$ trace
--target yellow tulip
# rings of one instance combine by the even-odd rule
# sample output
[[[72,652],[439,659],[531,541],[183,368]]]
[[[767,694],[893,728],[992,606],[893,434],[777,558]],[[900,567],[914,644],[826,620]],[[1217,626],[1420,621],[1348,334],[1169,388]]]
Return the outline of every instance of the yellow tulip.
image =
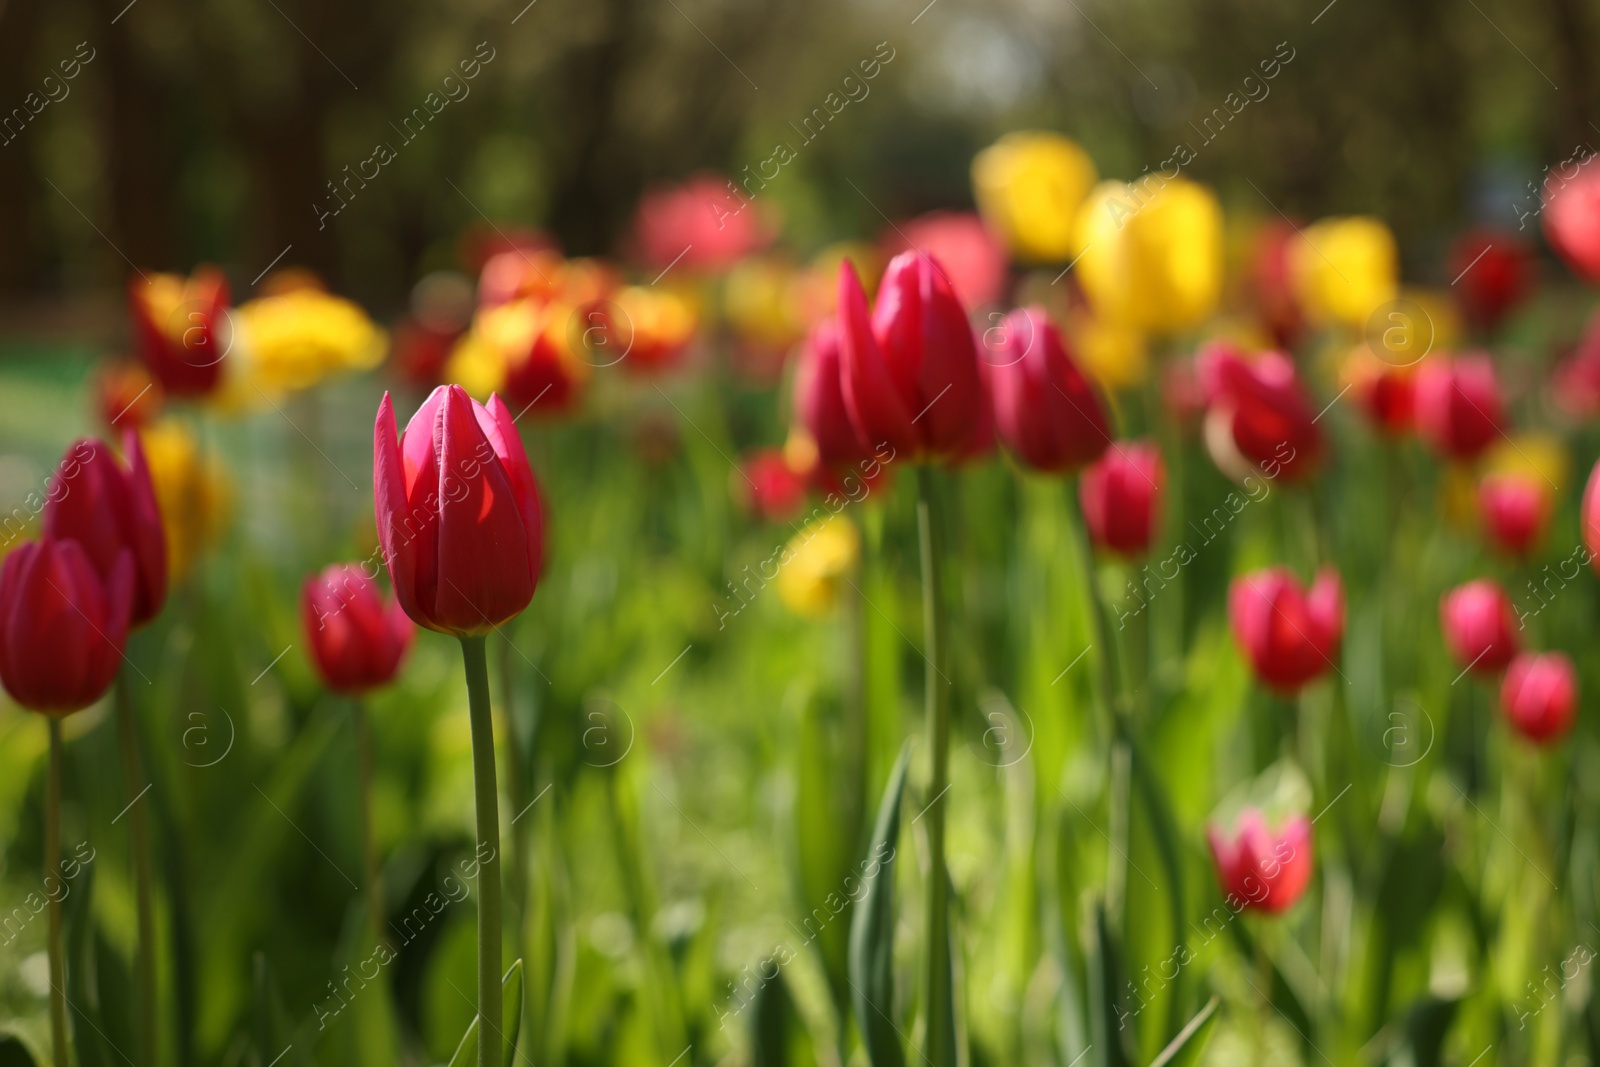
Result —
[[[241,364],[245,402],[257,388],[268,395],[308,388],[339,371],[371,369],[384,359],[388,339],[357,304],[313,288],[299,288],[282,294],[258,298],[238,307],[233,316],[241,335],[235,350]]]
[[[1030,263],[1065,262],[1074,254],[1074,228],[1078,211],[1098,177],[1093,161],[1081,147],[1063,135],[1042,131],[1020,131],[1008,134],[976,156],[971,167],[974,192],[983,220],[1001,237],[1015,259]]]
[[[1137,183],[1103,182],[1092,191],[1079,212],[1076,226],[1077,270],[1081,284],[1097,316],[1150,333],[1169,333],[1197,325],[1211,315],[1220,300],[1223,276],[1223,222],[1220,204],[1209,188],[1182,178],[1167,181],[1152,175]]]
[[[1369,215],[1323,219],[1306,228],[1290,248],[1290,270],[1300,302],[1313,322],[1344,325],[1358,330],[1364,328],[1373,312],[1398,296],[1398,255],[1394,237],[1385,223]]]
[[[724,312],[729,323],[740,338],[748,343],[771,349],[785,349],[799,339],[805,327],[798,314],[795,269],[778,257],[750,257],[736,263],[729,271],[724,284]]]
[[[1083,315],[1069,321],[1069,331],[1085,369],[1107,388],[1128,388],[1141,384],[1148,374],[1148,355],[1144,336],[1135,328],[1091,315]]]
[[[176,583],[188,574],[199,554],[218,540],[226,524],[230,506],[230,494],[221,468],[215,461],[202,456],[194,436],[181,424],[167,419],[143,430],[140,434],[166,536],[169,573]]]
[[[806,618],[822,618],[831,613],[838,602],[841,587],[856,566],[860,549],[859,532],[850,521],[839,516],[832,516],[810,524],[790,540],[783,553],[777,583],[780,598],[789,609]]]

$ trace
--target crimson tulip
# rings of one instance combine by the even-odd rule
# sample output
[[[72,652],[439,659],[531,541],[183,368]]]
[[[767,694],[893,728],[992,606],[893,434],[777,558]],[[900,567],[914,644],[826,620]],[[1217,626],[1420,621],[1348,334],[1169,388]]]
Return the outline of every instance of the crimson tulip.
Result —
[[[996,430],[1009,449],[1031,467],[1056,473],[1075,469],[1099,457],[1111,440],[1104,408],[1070,351],[1061,333],[1038,306],[1014,310],[995,332],[986,361],[993,391],[993,413]]]
[[[1534,546],[1544,529],[1551,510],[1551,500],[1545,486],[1535,479],[1524,474],[1501,473],[1486,476],[1479,486],[1478,505],[1484,528],[1491,542],[1512,556],[1525,557]]]
[[[1442,598],[1440,611],[1441,625],[1447,644],[1456,660],[1466,669],[1481,676],[1497,673],[1509,663],[1518,650],[1515,619],[1511,602],[1500,586],[1489,578],[1472,580],[1452,590]]]
[[[1551,247],[1579,277],[1591,282],[1600,281],[1600,166],[1592,155],[1577,165],[1575,176],[1564,180],[1560,177],[1546,178],[1543,191],[1542,230]]]
[[[135,566],[131,551],[123,549],[103,579],[88,551],[79,541],[47,538],[23,544],[6,556],[0,575],[0,680],[16,702],[29,709],[60,716],[92,705],[107,691],[120,665],[135,596]]]
[[[130,627],[139,628],[159,614],[167,595],[167,547],[164,529],[149,471],[138,435],[130,431],[122,437],[127,466],[122,465],[103,442],[90,438],[79,439],[66,451],[56,471],[61,493],[49,498],[42,516],[42,532],[47,538],[78,541],[103,581],[109,582],[124,550],[132,555],[135,581]]]
[[[1157,529],[1165,471],[1159,449],[1151,442],[1142,440],[1112,444],[1101,457],[1082,471],[1079,482],[1080,502],[1090,537],[1097,546],[1119,554],[1131,556],[1141,554],[1148,549]]]
[[[315,666],[327,687],[337,692],[356,695],[387,684],[393,679],[414,635],[414,624],[395,600],[385,601],[378,586],[358,564],[333,564],[304,581],[301,598],[301,623]]]
[[[1447,272],[1457,280],[1453,285],[1465,318],[1474,327],[1487,331],[1494,330],[1511,309],[1523,299],[1529,290],[1533,263],[1527,245],[1512,232],[1493,227],[1485,227],[1466,231],[1453,243],[1447,258]]]
[[[763,449],[745,458],[735,479],[735,489],[742,487],[745,504],[752,513],[765,520],[781,522],[795,519],[803,508],[808,485],[806,472],[793,470],[781,449]]]
[[[1007,253],[1001,242],[975,213],[935,211],[892,227],[883,236],[882,248],[888,257],[912,248],[928,255],[947,269],[947,277],[956,295],[968,310],[975,310],[998,299],[1006,281]]]
[[[1207,424],[1221,433],[1207,433],[1208,444],[1225,447],[1229,442],[1248,464],[1291,483],[1305,477],[1316,467],[1323,450],[1323,439],[1315,424],[1316,418],[1293,363],[1284,353],[1272,351],[1250,358],[1226,342],[1208,344],[1197,356],[1197,373],[1208,403]],[[1238,466],[1227,457],[1214,456],[1225,469]]]
[[[796,372],[794,400],[795,419],[806,430],[816,447],[818,461],[825,467],[836,470],[848,467],[865,458],[869,452],[858,433],[846,406],[841,377],[840,337],[837,321],[830,317],[818,323],[809,334],[801,351]]]
[[[200,268],[189,280],[170,275],[141,276],[130,283],[130,305],[136,353],[168,396],[199,397],[213,392],[221,382],[222,361],[231,343],[228,319],[229,291],[225,277],[215,268]]]
[[[1580,510],[1581,537],[1588,551],[1590,560],[1596,571],[1600,573],[1600,463],[1598,461],[1587,482]]]
[[[843,394],[847,410],[860,438],[874,449],[886,443],[898,458],[914,461],[957,458],[972,450],[984,427],[984,408],[988,401],[972,333],[965,312],[940,267],[930,258],[915,251],[897,255],[887,267],[870,316],[865,293],[853,265],[847,259],[840,265],[838,307]]]
[[[505,395],[520,412],[530,409],[541,414],[559,414],[570,410],[578,401],[584,368],[575,357],[563,351],[563,341],[549,329],[538,329],[527,349],[508,361],[502,386]]]
[[[1447,457],[1466,460],[1476,457],[1500,434],[1503,417],[1503,400],[1493,364],[1487,354],[1477,353],[1453,358],[1443,357],[1424,361],[1417,371],[1415,385],[1415,418],[1419,434],[1438,452]]]
[[[1530,652],[1518,655],[1507,668],[1500,695],[1501,707],[1512,727],[1525,737],[1537,743],[1553,742],[1566,734],[1576,714],[1577,684],[1573,664],[1567,656],[1559,652],[1539,654]]]
[[[1291,694],[1336,665],[1344,629],[1343,587],[1336,572],[1329,568],[1321,570],[1309,590],[1305,590],[1287,567],[1276,566],[1235,578],[1229,589],[1229,617],[1235,639],[1259,680],[1280,693]]]
[[[485,406],[473,401],[459,385],[435,388],[398,437],[391,398],[385,393],[376,420],[374,450],[374,493],[378,530],[395,595],[407,614],[423,627],[459,636],[484,635],[519,613],[531,601],[542,566],[543,524],[536,483],[510,412],[497,395]]]
[[[1208,840],[1220,883],[1225,891],[1239,902],[1240,910],[1252,908],[1274,914],[1284,912],[1297,901],[1309,884],[1313,868],[1312,829],[1310,821],[1303,815],[1294,815],[1275,831],[1269,829],[1261,812],[1248,807],[1240,815],[1234,832],[1231,837],[1215,826],[1208,827]]]

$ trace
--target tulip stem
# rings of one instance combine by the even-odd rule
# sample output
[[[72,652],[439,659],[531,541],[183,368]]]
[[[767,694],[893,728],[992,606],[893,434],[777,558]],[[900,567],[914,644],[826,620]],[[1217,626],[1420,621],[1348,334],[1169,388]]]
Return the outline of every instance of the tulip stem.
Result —
[[[918,519],[923,599],[926,727],[930,752],[927,818],[930,859],[926,980],[928,1033],[933,1067],[955,1067],[956,1044],[953,1008],[953,987],[949,926],[949,884],[945,860],[946,805],[949,723],[948,643],[943,605],[943,539],[939,524],[936,474],[926,465],[918,468]]]
[[[62,782],[62,742],[61,719],[55,716],[48,716],[49,754],[43,859],[48,902],[48,958],[51,989],[50,1009],[53,1055],[56,1067],[68,1067],[69,1063],[62,925],[62,902],[65,894],[48,892],[48,881],[60,878],[60,817]]]
[[[368,712],[363,700],[356,698],[351,701],[356,740],[361,841],[364,868],[365,892],[372,945],[376,946],[384,940],[383,928],[385,911],[380,859],[376,841],[373,812],[374,764],[373,742]]]
[[[136,803],[146,787],[132,695],[125,671],[119,671],[116,678],[114,703],[118,726],[125,794],[130,798],[129,826],[134,872],[138,935],[135,962],[138,1009],[136,1036],[140,1065],[156,1064],[156,1024],[157,1012],[155,956],[156,947],[150,829],[146,806]]]
[[[468,689],[474,774],[477,834],[475,858],[479,864],[477,1003],[479,1024],[477,1067],[500,1067],[503,1042],[501,984],[501,901],[498,810],[494,737],[484,635],[460,637]]]

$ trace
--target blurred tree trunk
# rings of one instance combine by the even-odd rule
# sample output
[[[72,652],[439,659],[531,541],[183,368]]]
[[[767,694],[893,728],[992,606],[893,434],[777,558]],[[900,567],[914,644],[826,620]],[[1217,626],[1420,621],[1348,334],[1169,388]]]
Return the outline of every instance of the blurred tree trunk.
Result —
[[[98,6],[108,22],[116,18],[101,42],[89,42],[103,48],[109,80],[101,139],[108,149],[107,168],[112,218],[105,228],[119,251],[139,269],[188,270],[173,223],[173,200],[180,157],[165,121],[170,109],[163,106],[170,87],[141,53],[132,31],[135,8],[125,12],[128,0],[100,0]]]
[[[1558,44],[1558,69],[1554,76],[1560,87],[1558,94],[1562,128],[1554,159],[1567,159],[1578,145],[1600,146],[1600,134],[1591,120],[1597,113],[1600,96],[1594,71],[1594,51],[1590,20],[1585,5],[1579,0],[1546,0]]]
[[[25,135],[0,146],[0,233],[7,235],[0,243],[0,288],[9,291],[44,289],[43,269],[51,260],[37,223],[40,200],[46,188],[37,179]],[[21,104],[27,93],[38,88],[32,82],[34,71],[26,60],[36,52],[40,0],[0,0],[0,114],[9,114],[10,109]]]

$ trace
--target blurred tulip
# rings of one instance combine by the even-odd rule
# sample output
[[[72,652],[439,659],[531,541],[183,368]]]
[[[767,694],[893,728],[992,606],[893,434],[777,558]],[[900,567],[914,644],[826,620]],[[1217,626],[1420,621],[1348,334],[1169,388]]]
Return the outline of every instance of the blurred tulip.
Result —
[[[1028,263],[1066,262],[1075,255],[1074,234],[1077,212],[1096,181],[1096,169],[1090,156],[1070,138],[1049,131],[1019,131],[1010,133],[977,154],[972,163],[972,179],[975,198],[984,220],[1003,240],[1015,259]]]
[[[356,696],[389,683],[393,679],[414,635],[414,625],[394,599],[386,602],[376,582],[357,564],[333,564],[304,581],[301,594],[301,625],[315,665],[326,687],[337,692]]]
[[[1276,566],[1234,578],[1229,590],[1229,618],[1236,643],[1245,654],[1258,679],[1280,693],[1291,694],[1332,668],[1336,670],[1344,628],[1344,602],[1342,585],[1336,572],[1329,568],[1321,569],[1309,590],[1305,590],[1287,567]]]
[[[1067,334],[1085,369],[1100,383],[1108,389],[1132,388],[1143,383],[1148,375],[1149,358],[1145,338],[1139,329],[1086,313],[1068,320]]]
[[[258,389],[269,396],[289,390],[305,390],[338,371],[371,369],[384,359],[388,339],[357,304],[322,291],[308,288],[249,301],[238,308],[235,315],[249,393]]]
[[[91,388],[96,411],[103,426],[113,431],[136,430],[148,425],[160,415],[164,401],[164,393],[142,364],[120,360],[101,364],[94,374]]]
[[[795,419],[807,432],[815,445],[818,461],[829,469],[843,469],[867,457],[869,450],[860,438],[846,406],[841,378],[841,361],[838,324],[830,317],[815,326],[801,351],[796,373],[794,393]]]
[[[435,329],[411,318],[403,319],[395,328],[393,336],[394,364],[401,375],[413,385],[430,388],[439,383],[451,353],[464,333],[458,329]]]
[[[1596,572],[1600,574],[1600,462],[1597,462],[1588,479],[1580,507],[1580,536],[1589,553],[1590,561]]]
[[[805,504],[807,481],[806,474],[791,467],[783,450],[765,449],[746,456],[735,476],[735,489],[739,490],[749,511],[766,522],[784,522],[792,520],[800,514]]]
[[[594,366],[606,366],[618,361],[631,372],[648,374],[665,370],[675,365],[693,337],[698,326],[698,313],[688,299],[673,290],[659,287],[631,286],[618,291],[611,302],[593,309],[588,316],[589,328],[584,331],[578,344],[584,360]]]
[[[225,525],[229,507],[229,491],[219,466],[201,456],[196,440],[182,424],[168,420],[141,431],[140,439],[156,496],[167,543],[167,570],[169,582],[179,582],[187,575],[202,551],[216,542]]]
[[[25,543],[7,555],[0,573],[0,682],[17,703],[33,711],[62,715],[90,706],[106,692],[120,667],[134,595],[134,561],[126,549],[111,567],[109,581],[101,578],[83,545],[71,540],[46,539]]]
[[[927,257],[913,251],[899,255],[888,266],[870,317],[864,292],[851,263],[841,265],[839,280],[839,323],[843,394],[848,411],[862,441],[875,449],[883,443],[892,447],[897,459],[912,461],[957,457],[971,449],[983,433],[987,398],[971,327],[943,272]]]
[[[1341,378],[1351,390],[1353,397],[1372,425],[1384,434],[1397,438],[1414,428],[1415,394],[1414,370],[1408,366],[1397,366],[1375,355],[1365,343],[1351,351],[1343,364]]]
[[[42,534],[49,539],[74,541],[81,545],[102,580],[108,584],[126,554],[134,565],[134,588],[129,627],[138,628],[158,615],[167,597],[167,549],[162,520],[148,466],[137,435],[129,430],[122,439],[127,465],[121,464],[104,442],[82,437],[67,450],[55,472],[63,491],[47,500],[42,519]]]
[[[1247,808],[1240,815],[1231,837],[1214,825],[1207,828],[1207,835],[1219,881],[1223,888],[1243,909],[1252,908],[1274,914],[1284,912],[1299,899],[1309,884],[1314,867],[1311,822],[1302,815],[1292,816],[1276,831],[1270,831],[1259,810]]]
[[[1476,579],[1451,590],[1441,599],[1440,618],[1445,640],[1454,658],[1466,669],[1480,676],[1492,675],[1503,669],[1517,652],[1516,621],[1510,601],[1499,585],[1490,579]]]
[[[1531,255],[1527,247],[1515,233],[1492,227],[1484,227],[1466,231],[1453,243],[1446,259],[1446,271],[1455,280],[1452,284],[1463,315],[1474,328],[1484,331],[1493,331],[1511,309],[1523,300],[1529,290],[1533,266]]]
[[[1213,313],[1221,296],[1223,269],[1221,206],[1209,188],[1181,178],[1164,182],[1155,177],[1137,183],[1103,182],[1092,191],[1080,209],[1076,226],[1077,276],[1097,316],[1156,333],[1175,332],[1197,325]]]
[[[761,361],[779,364],[784,353],[803,336],[804,325],[799,316],[796,288],[798,273],[791,264],[777,257],[748,257],[734,265],[727,275],[723,290],[724,315],[738,339]]]
[[[1013,311],[998,328],[986,335],[995,427],[1009,449],[1032,468],[1053,472],[1071,471],[1099,457],[1111,440],[1107,420],[1101,402],[1067,349],[1059,331],[1038,306]]]
[[[1159,449],[1150,441],[1112,442],[1098,460],[1084,469],[1079,479],[1079,496],[1088,532],[1096,546],[1124,556],[1137,556],[1147,551],[1158,527],[1165,470]]]
[[[1386,223],[1372,216],[1356,216],[1323,219],[1306,228],[1289,255],[1298,299],[1310,318],[1319,323],[1333,323],[1360,330],[1379,307],[1398,297],[1398,254],[1395,240]]]
[[[478,301],[480,307],[490,307],[517,300],[531,298],[541,302],[553,298],[561,289],[563,262],[561,255],[552,248],[515,249],[494,254],[485,262],[479,276]]]
[[[1320,461],[1324,443],[1293,362],[1280,352],[1268,352],[1249,359],[1225,342],[1212,342],[1196,356],[1196,373],[1208,402],[1207,443],[1220,468],[1238,478],[1257,469],[1291,483],[1307,476]]]
[[[1503,413],[1501,393],[1493,363],[1487,354],[1476,353],[1452,358],[1442,355],[1425,361],[1418,367],[1415,383],[1415,416],[1419,435],[1443,456],[1456,459],[1472,459],[1482,452],[1499,436]]]
[[[651,270],[663,271],[673,265],[688,271],[715,271],[727,268],[743,256],[768,245],[773,235],[761,216],[760,210],[732,181],[721,175],[699,174],[678,186],[658,187],[646,192],[639,203],[633,229],[641,261]]]
[[[1568,732],[1576,715],[1577,683],[1572,661],[1561,652],[1541,653],[1527,652],[1516,656],[1508,666],[1502,685],[1500,697],[1501,709],[1514,729],[1532,742],[1542,744],[1553,743]]]
[[[465,388],[471,396],[486,396],[499,391],[518,412],[558,413],[570,410],[590,372],[589,366],[572,352],[571,336],[582,329],[584,310],[557,303],[542,306],[527,298],[484,308],[474,318],[472,328],[453,351],[445,368],[447,378]]]
[[[807,618],[823,618],[834,610],[846,581],[857,565],[860,549],[860,536],[854,524],[841,516],[830,516],[803,529],[785,547],[777,579],[779,598],[793,612]]]
[[[1576,166],[1576,173],[1572,178],[1546,177],[1542,194],[1542,230],[1551,247],[1581,279],[1591,282],[1600,281],[1600,163],[1591,155]]]
[[[885,234],[884,245],[891,257],[907,251],[921,252],[944,270],[946,278],[958,299],[969,312],[998,299],[1004,286],[1007,266],[1004,249],[977,215],[942,211],[923,215],[892,228]]]
[[[459,636],[484,635],[522,611],[531,600],[543,565],[543,521],[535,481],[510,411],[496,395],[485,406],[473,401],[459,385],[439,386],[411,418],[403,435],[398,435],[391,399],[385,394],[376,419],[374,449],[374,496],[379,534],[396,597],[411,619],[430,629]]]
[[[1295,287],[1293,253],[1300,236],[1295,224],[1285,219],[1273,219],[1261,225],[1255,233],[1250,249],[1249,278],[1250,290],[1255,306],[1272,337],[1275,347],[1290,348],[1297,342],[1304,330],[1304,316]]]
[[[1487,475],[1480,483],[1478,497],[1479,513],[1489,540],[1504,552],[1516,557],[1526,557],[1542,534],[1551,512],[1552,502],[1544,484],[1531,476],[1495,473]]]
[[[229,294],[225,277],[216,268],[202,267],[187,279],[171,274],[142,275],[129,283],[130,307],[137,355],[168,396],[191,398],[213,393],[222,378],[224,360],[234,343],[228,315]]]

